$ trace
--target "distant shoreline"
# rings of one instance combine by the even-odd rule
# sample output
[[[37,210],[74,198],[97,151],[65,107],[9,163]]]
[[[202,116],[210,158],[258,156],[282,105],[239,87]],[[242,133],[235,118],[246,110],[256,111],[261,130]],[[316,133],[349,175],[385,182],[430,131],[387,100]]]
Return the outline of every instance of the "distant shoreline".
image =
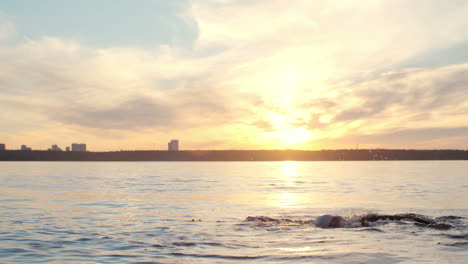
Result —
[[[82,152],[35,151],[28,151],[12,150],[0,151],[0,161],[359,161],[382,160],[468,160],[468,150],[422,150],[388,149],[360,149],[358,150],[346,149],[340,150],[234,150],[209,150],[163,151],[159,150],[137,151]]]

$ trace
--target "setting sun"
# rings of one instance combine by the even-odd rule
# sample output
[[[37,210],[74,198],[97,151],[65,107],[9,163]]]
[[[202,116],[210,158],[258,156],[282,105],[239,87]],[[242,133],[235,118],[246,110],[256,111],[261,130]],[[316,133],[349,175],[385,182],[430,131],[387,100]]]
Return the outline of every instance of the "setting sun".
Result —
[[[289,146],[295,145],[304,142],[313,138],[313,134],[308,130],[304,128],[289,128],[291,129],[286,129],[270,133],[274,136],[274,137],[278,139],[283,143]]]
[[[304,127],[298,126],[301,124],[300,117],[300,113],[291,113],[290,116],[273,113],[268,113],[268,122],[271,126],[272,131],[264,133],[264,137],[277,142],[286,147],[292,146],[309,140],[313,139],[314,134]]]

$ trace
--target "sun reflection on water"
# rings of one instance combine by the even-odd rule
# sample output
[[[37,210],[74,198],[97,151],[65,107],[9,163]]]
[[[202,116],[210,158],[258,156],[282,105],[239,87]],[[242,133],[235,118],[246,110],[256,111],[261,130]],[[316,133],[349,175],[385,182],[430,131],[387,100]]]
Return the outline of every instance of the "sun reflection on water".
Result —
[[[295,193],[286,192],[275,195],[273,201],[276,205],[278,207],[285,208],[289,208],[300,207],[300,204],[304,202],[304,195],[300,193]]]
[[[292,161],[283,161],[285,162],[281,162],[282,170],[282,176],[284,176],[285,181],[289,181],[295,179],[298,175],[299,173],[298,162]]]
[[[310,252],[315,249],[314,248],[307,246],[306,247],[290,248],[279,248],[280,250],[294,252]]]
[[[305,202],[305,198],[303,193],[299,193],[294,189],[299,189],[299,182],[300,175],[298,162],[290,161],[286,161],[281,163],[281,173],[278,174],[278,180],[280,183],[281,187],[285,189],[284,191],[279,193],[273,194],[273,201],[277,207],[288,208],[298,207]]]

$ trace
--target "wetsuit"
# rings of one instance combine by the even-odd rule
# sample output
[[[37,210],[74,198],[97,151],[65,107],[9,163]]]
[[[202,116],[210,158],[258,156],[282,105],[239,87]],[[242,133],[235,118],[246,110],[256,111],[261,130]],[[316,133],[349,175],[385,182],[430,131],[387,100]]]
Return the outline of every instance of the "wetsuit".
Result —
[[[405,214],[386,215],[370,214],[363,216],[358,220],[363,227],[368,227],[370,222],[375,222],[380,220],[389,221],[394,221],[409,220],[415,222],[415,224],[419,226],[444,230],[449,229],[453,226],[443,223],[441,223],[421,215],[410,213]],[[286,222],[288,223],[307,224],[311,224],[315,223],[318,227],[333,228],[358,227],[353,225],[343,218],[344,217],[338,216],[325,215],[318,218],[314,222],[313,220],[305,221],[301,220],[281,219],[277,219],[269,217],[263,216],[255,216],[257,217],[248,216],[244,221],[258,221],[262,223],[275,223],[277,224]],[[328,216],[329,220],[322,224],[318,224],[317,221],[324,216]]]
[[[452,227],[447,224],[439,223],[433,220],[427,218],[421,215],[409,213],[406,214],[384,215],[370,214],[362,217],[360,221],[362,226],[369,226],[368,222],[373,222],[381,220],[392,220],[390,221],[410,220],[414,221],[416,225],[425,227],[429,227],[439,229],[448,229]]]

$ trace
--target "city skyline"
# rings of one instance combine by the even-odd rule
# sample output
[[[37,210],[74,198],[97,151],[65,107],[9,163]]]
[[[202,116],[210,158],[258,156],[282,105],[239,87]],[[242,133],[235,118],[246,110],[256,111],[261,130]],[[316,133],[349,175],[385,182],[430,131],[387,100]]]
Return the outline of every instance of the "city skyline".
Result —
[[[167,149],[167,138],[182,138],[185,149],[217,150],[222,149],[299,149],[306,150],[370,148],[405,149],[468,149],[468,39],[468,2],[382,0],[313,2],[304,0],[291,2],[276,0],[235,1],[231,0],[115,1],[97,1],[84,0],[79,2],[7,0],[0,3],[0,102],[3,110],[0,114],[0,141],[8,147],[26,144],[33,149],[48,149],[52,143],[62,147],[79,138],[95,151],[114,151],[122,149]]]
[[[51,151],[79,151],[86,152],[87,146],[85,143],[73,143],[69,146],[65,146],[65,150],[64,150],[57,144],[52,144],[50,148],[44,149],[34,149],[26,144],[20,144],[22,145],[18,148],[13,147],[13,149],[10,145],[8,148],[6,143],[0,143],[0,150],[15,150],[28,151],[37,150],[42,151],[46,150]]]

